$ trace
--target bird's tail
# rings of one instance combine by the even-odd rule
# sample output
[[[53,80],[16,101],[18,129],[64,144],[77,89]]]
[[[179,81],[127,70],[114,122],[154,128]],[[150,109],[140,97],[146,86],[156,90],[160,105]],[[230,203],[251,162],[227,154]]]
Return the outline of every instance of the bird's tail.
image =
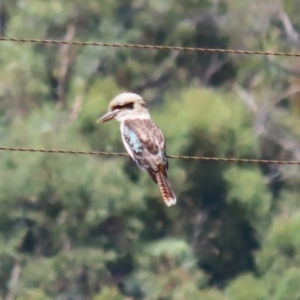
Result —
[[[176,197],[170,186],[170,185],[165,175],[161,172],[157,172],[156,175],[157,182],[159,186],[163,199],[165,202],[167,206],[175,205],[176,203]]]

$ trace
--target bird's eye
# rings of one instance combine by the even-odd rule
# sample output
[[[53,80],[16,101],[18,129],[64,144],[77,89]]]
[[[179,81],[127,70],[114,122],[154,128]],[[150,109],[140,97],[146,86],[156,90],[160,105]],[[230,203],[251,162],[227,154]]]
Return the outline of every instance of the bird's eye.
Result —
[[[132,102],[124,105],[117,105],[112,107],[112,110],[121,109],[133,109],[134,107],[134,103]]]
[[[134,103],[132,102],[130,103],[129,103],[123,106],[123,108],[128,109],[133,109],[134,107]]]

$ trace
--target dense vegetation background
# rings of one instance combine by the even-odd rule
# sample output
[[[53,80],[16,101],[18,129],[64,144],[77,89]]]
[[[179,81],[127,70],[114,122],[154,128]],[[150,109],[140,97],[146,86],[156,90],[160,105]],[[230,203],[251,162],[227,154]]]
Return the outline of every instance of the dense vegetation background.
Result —
[[[0,152],[0,291],[2,299],[11,300],[82,300],[154,299],[258,300],[263,299],[286,300],[300,300],[300,171],[298,166],[259,165],[170,160],[170,180],[178,197],[178,205],[168,209],[161,200],[158,189],[146,174],[141,173],[131,159],[88,156]],[[163,51],[0,42],[0,146],[124,152],[117,123],[96,124],[96,120],[106,109],[111,98],[120,92],[128,90],[140,93],[147,101],[154,120],[162,129],[166,137],[168,154],[252,158],[300,160],[300,59],[292,58]],[[84,0],[0,0],[0,34],[5,37],[38,38],[186,46],[230,48],[253,50],[300,52],[300,0],[258,0],[247,1],[227,0]]]

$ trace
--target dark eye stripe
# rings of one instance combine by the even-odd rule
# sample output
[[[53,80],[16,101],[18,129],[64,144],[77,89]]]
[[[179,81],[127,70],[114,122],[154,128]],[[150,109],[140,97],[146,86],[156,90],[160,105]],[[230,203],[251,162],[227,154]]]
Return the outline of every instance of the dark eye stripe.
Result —
[[[124,105],[116,105],[112,107],[112,110],[121,109],[133,109],[134,107],[134,103],[132,102]]]

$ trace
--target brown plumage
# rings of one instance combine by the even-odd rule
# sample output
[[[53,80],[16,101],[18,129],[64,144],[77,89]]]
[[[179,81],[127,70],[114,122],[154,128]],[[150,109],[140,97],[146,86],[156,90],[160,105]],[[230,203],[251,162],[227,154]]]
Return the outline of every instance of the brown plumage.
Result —
[[[160,191],[165,202],[167,206],[170,206],[176,203],[176,197],[174,193],[171,188],[166,176],[163,171],[158,171],[156,174],[156,178]]]
[[[128,152],[137,164],[141,170],[146,170],[156,184],[158,184],[164,201],[165,201],[166,205],[170,206],[176,203],[176,197],[171,188],[167,178],[168,162],[166,155],[166,149],[164,137],[160,129],[156,126],[152,120],[148,119],[135,119],[129,119],[124,121],[121,126],[122,135],[124,144]]]
[[[166,154],[166,147],[165,140],[161,131],[150,118],[150,115],[144,101],[139,95],[131,93],[122,93],[112,100],[109,107],[109,112],[99,119],[100,122],[104,122],[114,118],[118,120],[121,124],[121,132],[124,145],[128,153],[137,164],[141,170],[147,171],[155,183],[159,185],[159,188],[163,198],[167,206],[176,205],[176,197],[171,188],[167,178],[168,162]]]

